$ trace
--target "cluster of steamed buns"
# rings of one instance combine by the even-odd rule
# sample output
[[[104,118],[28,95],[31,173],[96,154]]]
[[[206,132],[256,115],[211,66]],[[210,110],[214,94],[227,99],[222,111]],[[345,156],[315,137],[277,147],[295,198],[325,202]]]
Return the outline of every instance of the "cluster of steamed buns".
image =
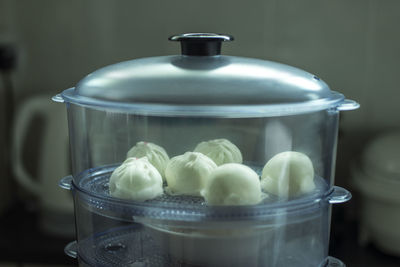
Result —
[[[283,152],[276,155],[267,162],[262,171],[261,180],[258,174],[248,166],[242,164],[243,159],[240,149],[227,139],[216,139],[199,143],[192,152],[187,152],[170,159],[165,149],[155,144],[147,142],[139,142],[127,152],[127,158],[120,166],[115,169],[110,178],[110,194],[114,197],[139,201],[143,201],[155,198],[163,194],[163,183],[166,182],[165,193],[172,195],[202,196],[208,205],[251,205],[259,203],[262,199],[262,191],[284,198],[298,196],[310,192],[315,188],[314,179],[314,170],[311,160],[304,154],[292,151]]]

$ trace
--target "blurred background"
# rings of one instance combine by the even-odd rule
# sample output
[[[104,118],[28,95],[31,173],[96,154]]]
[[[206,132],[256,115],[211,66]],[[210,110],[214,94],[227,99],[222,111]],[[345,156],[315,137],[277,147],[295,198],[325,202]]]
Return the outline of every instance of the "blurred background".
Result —
[[[373,199],[358,187],[355,176],[360,177],[366,162],[381,162],[381,167],[374,177],[387,176],[398,178],[400,169],[399,150],[393,149],[400,143],[392,133],[390,141],[382,135],[395,132],[400,126],[400,92],[398,84],[400,53],[400,2],[395,0],[334,0],[306,0],[302,1],[272,0],[166,1],[112,0],[0,0],[1,95],[0,130],[1,153],[0,202],[0,266],[41,266],[70,265],[76,263],[63,254],[63,246],[73,239],[72,200],[55,186],[58,180],[69,174],[68,149],[64,106],[51,103],[51,96],[73,86],[87,74],[105,65],[136,58],[180,53],[178,44],[166,41],[170,35],[187,32],[207,32],[228,33],[235,37],[235,42],[224,45],[223,54],[273,60],[298,67],[321,77],[331,88],[360,103],[362,108],[341,115],[337,160],[336,184],[349,189],[354,194],[351,202],[333,208],[330,254],[342,260],[349,266],[400,266],[400,249],[393,250],[382,244],[383,234],[362,222],[369,219],[368,210],[359,208],[369,205],[368,199]],[[57,201],[40,200],[37,192],[48,185],[53,186]],[[400,217],[400,204],[386,199],[383,205],[393,207],[388,213]],[[379,219],[382,226],[395,219],[370,211],[371,216]],[[389,246],[400,246],[400,232],[389,233],[394,238]],[[43,173],[51,165],[54,173]],[[385,172],[388,161],[392,169]]]

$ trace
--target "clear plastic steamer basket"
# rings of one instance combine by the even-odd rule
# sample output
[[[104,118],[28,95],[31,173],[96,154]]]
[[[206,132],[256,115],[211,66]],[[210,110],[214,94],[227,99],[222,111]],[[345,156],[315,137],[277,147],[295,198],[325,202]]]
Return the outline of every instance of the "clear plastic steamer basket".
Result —
[[[114,266],[129,266],[128,262],[143,261],[150,266],[174,266],[183,263],[189,266],[239,266],[245,262],[251,266],[316,266],[326,263],[329,229],[330,204],[344,202],[350,198],[350,192],[333,186],[339,111],[359,108],[358,104],[331,90],[326,83],[314,75],[291,66],[264,60],[220,55],[221,43],[234,39],[227,35],[197,33],[174,36],[169,40],[181,42],[182,55],[136,59],[108,66],[91,73],[75,86],[54,97],[53,101],[64,102],[67,106],[73,175],[60,181],[62,186],[73,190],[75,199],[75,211],[77,226],[77,252],[82,264],[105,266],[111,262]],[[263,179],[263,167],[281,152],[298,152],[311,162],[313,188],[303,194],[283,194],[266,186],[259,204],[250,206],[209,206],[201,196],[172,195],[165,192],[153,200],[141,201],[117,198],[110,195],[110,177],[114,170],[124,162],[130,149],[141,142],[153,143],[163,148],[170,158],[195,150],[200,142],[227,139],[240,151],[242,164],[249,167]],[[228,248],[215,257],[209,250],[211,243]],[[310,255],[306,254],[307,243],[312,250],[316,244],[323,244]],[[128,249],[141,248],[142,254],[138,256]],[[157,252],[157,257],[146,257],[152,250]],[[262,254],[267,246],[271,251]],[[245,245],[250,249],[240,249]]]

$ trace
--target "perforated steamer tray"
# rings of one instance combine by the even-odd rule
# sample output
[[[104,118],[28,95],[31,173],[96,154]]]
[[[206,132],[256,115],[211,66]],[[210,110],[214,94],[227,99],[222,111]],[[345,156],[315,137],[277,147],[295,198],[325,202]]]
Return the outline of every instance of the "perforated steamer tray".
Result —
[[[208,206],[202,197],[186,196],[173,196],[165,193],[161,196],[154,199],[142,202],[114,198],[109,195],[109,177],[118,164],[89,170],[81,174],[73,180],[71,176],[64,178],[60,183],[62,187],[76,190],[80,192],[79,196],[82,205],[86,205],[94,212],[100,215],[121,220],[132,221],[134,217],[144,217],[154,219],[188,221],[229,221],[262,220],[264,225],[268,218],[275,220],[277,216],[283,215],[301,219],[300,213],[306,215],[320,208],[320,206],[328,203],[337,203],[347,201],[351,196],[349,192],[343,189],[336,187],[329,188],[323,179],[317,176],[315,177],[316,189],[311,193],[298,198],[283,200],[276,198],[275,196],[266,194],[261,203],[249,206]],[[252,167],[256,172],[261,173],[261,167]],[[344,200],[339,202],[337,199],[337,195]],[[78,184],[74,183],[79,180]]]
[[[65,249],[67,254],[74,257],[79,257],[80,266],[86,266],[107,267],[111,266],[120,267],[169,267],[173,266],[178,267],[198,267],[200,266],[183,262],[164,253],[155,244],[151,236],[141,230],[139,225],[136,224],[131,226],[115,228],[105,232],[97,234],[95,236],[79,242],[79,250],[78,245],[75,241],[70,243]],[[310,267],[344,267],[345,265],[339,260],[332,257],[328,257],[319,264],[311,264],[308,259],[303,256],[297,251],[293,251],[292,255],[280,259],[275,266]]]
[[[114,228],[79,241],[79,249],[77,249],[81,263],[85,263],[89,266],[183,266],[189,267],[202,265],[187,263],[195,257],[187,251],[184,255],[178,254],[187,243],[197,246],[196,251],[203,250],[211,244],[220,242],[234,246],[234,250],[243,251],[242,247],[244,241],[248,240],[250,245],[255,242],[263,242],[263,251],[270,250],[265,246],[275,246],[276,236],[280,229],[287,232],[289,228],[296,229],[298,223],[315,224],[318,230],[321,219],[328,204],[343,202],[349,199],[350,195],[346,190],[335,187],[329,190],[323,179],[316,177],[317,188],[310,194],[300,198],[283,201],[268,195],[260,204],[251,206],[213,207],[207,206],[202,197],[196,197],[163,195],[155,199],[143,202],[137,202],[112,198],[109,194],[108,181],[112,172],[117,165],[89,170],[78,177],[78,185],[74,185],[71,177],[61,180],[61,185],[73,189],[80,204],[90,211],[102,216],[122,221],[131,222],[130,226]],[[319,238],[312,234],[297,239],[295,235],[291,244],[285,244],[288,249],[285,255],[278,257],[279,264],[273,266],[317,266],[324,259],[323,246]],[[304,248],[304,243],[313,246],[306,250],[314,253],[308,258],[298,252],[299,244]],[[224,262],[229,262],[232,254],[228,251]],[[255,261],[252,266],[270,266],[264,264],[258,265]],[[170,249],[171,242],[175,244],[175,248]],[[222,229],[222,235],[214,235]],[[219,260],[220,251],[214,260]],[[240,233],[235,241],[235,233]],[[322,234],[319,229],[315,234]],[[260,173],[260,169],[254,169]]]

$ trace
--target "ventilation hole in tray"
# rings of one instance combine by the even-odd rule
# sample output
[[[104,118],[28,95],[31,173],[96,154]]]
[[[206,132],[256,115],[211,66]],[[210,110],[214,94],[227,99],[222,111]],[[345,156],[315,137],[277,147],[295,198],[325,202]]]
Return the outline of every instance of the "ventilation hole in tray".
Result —
[[[142,259],[141,258],[128,262],[129,266],[130,267],[151,267],[150,264],[149,260],[144,258]]]
[[[105,183],[102,185],[102,189],[106,192],[110,191],[109,190],[109,183],[107,183],[109,182]]]
[[[156,198],[148,201],[148,202],[163,203],[167,203],[184,204],[188,204],[201,205],[205,203],[203,198],[201,197],[192,196],[178,195],[170,195],[165,193],[159,197]]]
[[[111,243],[107,244],[104,248],[107,252],[112,253],[118,252],[122,250],[125,250],[126,248],[125,244],[119,243],[114,244]]]

